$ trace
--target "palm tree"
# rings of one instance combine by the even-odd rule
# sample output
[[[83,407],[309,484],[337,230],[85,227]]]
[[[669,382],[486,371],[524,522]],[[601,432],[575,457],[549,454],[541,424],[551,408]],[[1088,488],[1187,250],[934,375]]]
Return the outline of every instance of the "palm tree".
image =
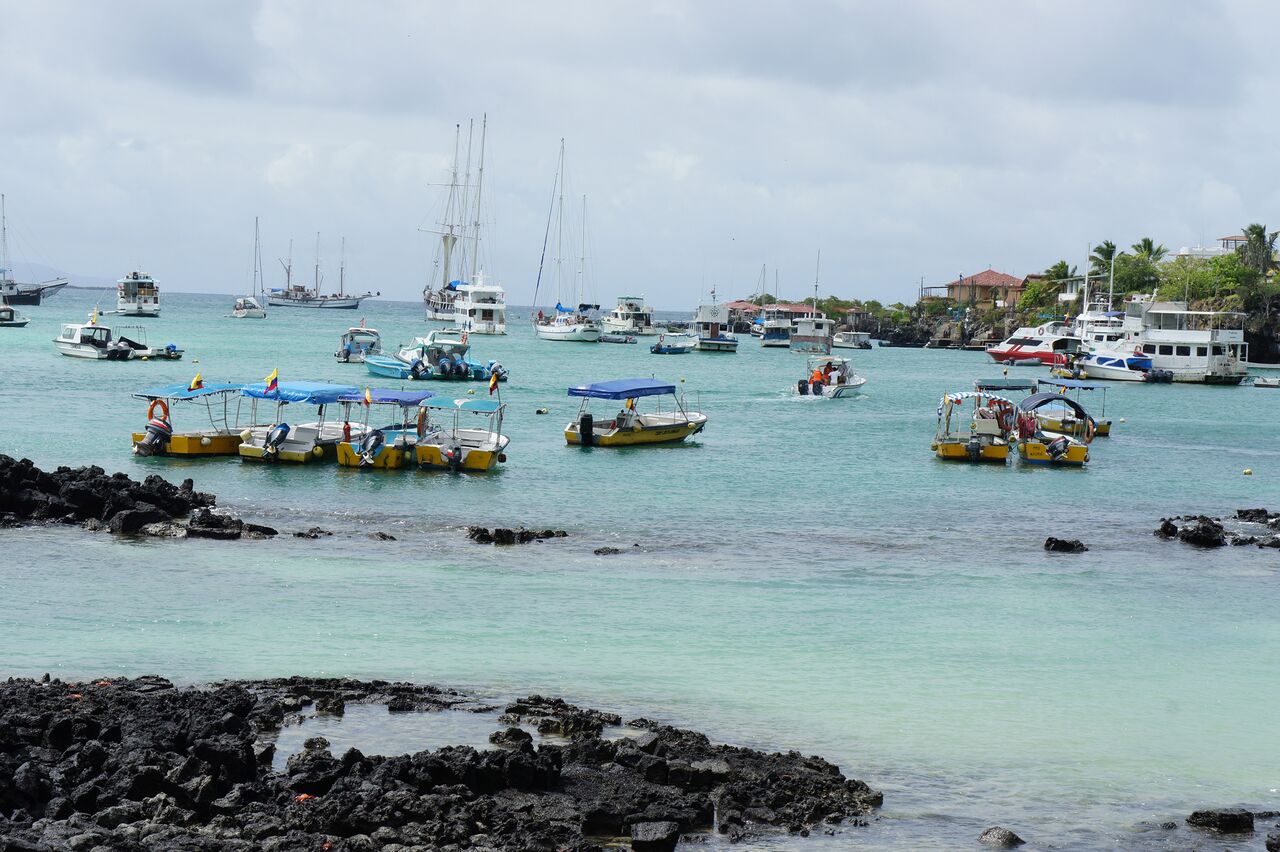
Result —
[[[1279,232],[1268,233],[1264,224],[1252,223],[1242,230],[1247,242],[1238,249],[1241,259],[1244,264],[1257,271],[1264,276],[1275,266],[1275,246]]]
[[[1091,269],[1091,274],[1095,276],[1104,276],[1108,274],[1113,260],[1116,256],[1116,246],[1111,240],[1106,240],[1096,247],[1090,257]]]
[[[1145,259],[1153,263],[1157,263],[1163,259],[1167,254],[1167,248],[1162,244],[1156,245],[1151,237],[1144,237],[1139,241],[1131,246],[1132,250],[1137,256]]]
[[[1077,268],[1073,266],[1069,266],[1066,260],[1060,260],[1045,270],[1045,278],[1050,281],[1059,281],[1077,276]]]

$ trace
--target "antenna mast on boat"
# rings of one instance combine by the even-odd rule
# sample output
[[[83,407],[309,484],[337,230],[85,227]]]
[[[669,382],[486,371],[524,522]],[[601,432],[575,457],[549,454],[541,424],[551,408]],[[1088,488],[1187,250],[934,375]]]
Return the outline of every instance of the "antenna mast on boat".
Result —
[[[472,152],[474,132],[474,119],[470,119],[469,123],[468,142],[462,190],[458,206],[458,219],[462,238],[463,256],[459,265],[465,275],[465,268],[467,264],[467,245],[466,234],[471,184],[470,180],[471,176]]]
[[[338,292],[339,296],[344,295],[345,261],[345,237],[341,237],[340,260],[340,269],[339,290]]]
[[[473,230],[474,248],[471,260],[471,270],[470,281],[474,283],[480,249],[481,207],[486,131],[487,131],[487,114],[483,114],[482,119],[482,131],[477,176],[477,183],[474,210]]]
[[[317,232],[316,241],[316,246],[314,272],[314,284],[315,294],[318,296],[320,292],[320,232]]]
[[[292,285],[291,283],[292,263],[292,249],[293,239],[291,238],[289,242],[289,249],[287,262],[283,259],[278,259],[286,273],[286,289],[290,289]]]
[[[821,252],[819,248],[817,254],[817,258],[815,266],[815,274],[814,291],[815,293],[813,305],[813,315],[816,319],[818,313],[817,308],[818,302],[819,280],[820,262]]]
[[[586,206],[587,198],[585,193],[582,198],[582,208],[581,239],[579,265],[577,279],[577,304],[583,304],[585,300],[584,295],[583,279],[585,264],[586,217]]]
[[[5,208],[5,198],[3,194],[0,194],[0,281],[8,274],[7,235],[7,220]]]

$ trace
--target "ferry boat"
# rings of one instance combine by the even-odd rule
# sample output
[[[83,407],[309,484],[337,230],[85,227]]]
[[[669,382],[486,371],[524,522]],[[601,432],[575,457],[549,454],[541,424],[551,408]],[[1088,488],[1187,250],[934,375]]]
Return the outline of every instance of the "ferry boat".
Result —
[[[143,390],[133,394],[134,398],[148,402],[147,422],[142,432],[132,432],[133,453],[142,456],[199,456],[236,455],[243,438],[240,420],[243,384],[203,383],[198,375],[193,382]],[[199,424],[194,429],[178,431],[174,428],[171,409],[181,406],[193,409],[192,423]]]
[[[707,421],[705,414],[687,410],[684,399],[676,395],[676,385],[650,379],[637,378],[613,380],[568,388],[568,396],[584,398],[577,418],[565,427],[565,440],[570,445],[611,447],[677,443],[703,430]],[[588,409],[591,399],[624,401],[622,408],[612,420],[597,421]],[[668,412],[639,413],[635,408],[639,398],[669,395],[674,399],[673,411]]]
[[[316,309],[336,309],[353,310],[359,307],[362,300],[373,298],[381,293],[368,292],[358,295],[345,295],[345,259],[340,264],[339,288],[337,294],[325,294],[321,292],[322,277],[320,271],[319,248],[320,237],[317,232],[316,255],[314,270],[314,284],[311,288],[292,282],[292,265],[291,256],[287,263],[282,261],[286,275],[286,286],[282,289],[271,289],[267,297],[268,305],[276,307],[294,307]]]
[[[301,381],[297,382],[258,383],[242,387],[241,394],[252,401],[250,417],[255,424],[267,422],[271,425],[255,425],[243,430],[237,452],[242,461],[307,463],[317,459],[335,456],[338,442],[362,438],[366,427],[351,424],[346,418],[328,419],[326,408],[358,393],[358,388],[351,386]],[[292,425],[284,421],[285,412],[288,405],[316,406],[317,418],[313,421]],[[260,415],[258,411],[260,401],[274,405],[272,416]]]
[[[15,309],[7,304],[0,302],[0,327],[24,327],[28,324],[29,319],[16,311]]]
[[[1006,340],[984,351],[998,363],[1014,365],[1021,364],[1065,365],[1071,354],[1080,349],[1080,341],[1072,326],[1064,322],[1052,321],[1033,327],[1020,327]]]
[[[472,398],[454,399],[438,398],[423,404],[421,409],[424,426],[423,436],[417,441],[414,457],[420,468],[446,470],[453,472],[488,472],[506,460],[505,450],[509,444],[509,437],[501,433],[505,405],[499,401]],[[469,425],[461,419],[465,414],[472,422],[484,419],[484,425]],[[430,420],[431,416],[441,416],[445,422],[439,425]]]
[[[810,357],[807,361],[806,377],[797,381],[796,392],[802,396],[811,396],[835,399],[853,396],[856,390],[867,382],[866,378],[852,371],[852,362],[845,357],[829,356]]]
[[[731,329],[728,305],[716,303],[716,293],[714,287],[710,292],[712,303],[699,305],[693,319],[693,332],[697,339],[695,349],[699,351],[718,352],[736,352],[739,342],[737,336]]]
[[[641,336],[651,336],[659,333],[652,323],[652,309],[646,305],[643,296],[620,296],[614,309],[604,316],[601,321],[604,330],[608,332]]]
[[[482,269],[476,273],[473,282],[456,285],[456,297],[453,302],[455,324],[471,334],[506,335],[505,309],[505,292],[500,285],[485,283]]]
[[[40,283],[20,283],[15,280],[9,267],[9,259],[7,249],[7,220],[4,195],[0,193],[0,305],[39,305],[43,299],[53,295],[66,286],[68,282],[66,278],[58,278]]]
[[[1009,456],[1016,409],[1015,404],[1007,398],[984,391],[946,393],[937,406],[937,427],[931,447],[938,459],[954,461],[1006,463]],[[970,402],[974,403],[972,411],[965,411]]]
[[[429,391],[402,391],[377,388],[338,397],[338,402],[363,414],[358,429],[349,428],[350,420],[344,422],[344,438],[336,445],[336,460],[340,466],[357,468],[398,469],[406,466],[413,458],[414,450],[426,431],[426,417],[418,407],[435,393]],[[388,424],[374,429],[369,424],[375,412],[382,418],[384,411],[390,411]]]
[[[117,281],[117,313],[125,316],[140,317],[158,317],[160,313],[159,289],[151,275],[135,270]]]

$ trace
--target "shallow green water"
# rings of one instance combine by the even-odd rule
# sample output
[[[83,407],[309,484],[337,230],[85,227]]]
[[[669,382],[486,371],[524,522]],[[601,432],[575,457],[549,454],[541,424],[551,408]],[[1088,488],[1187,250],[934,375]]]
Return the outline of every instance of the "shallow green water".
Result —
[[[474,356],[508,366],[509,461],[498,475],[472,476],[243,465],[232,458],[189,462],[131,457],[128,433],[146,418],[132,390],[187,379],[258,381],[277,366],[283,378],[373,383],[360,366],[336,364],[332,356],[343,328],[364,315],[390,345],[424,332],[417,304],[371,302],[357,315],[274,309],[268,321],[225,320],[230,298],[166,295],[165,318],[145,321],[151,343],[177,342],[189,359],[178,363],[98,363],[58,356],[50,343],[61,322],[81,320],[98,294],[68,290],[28,313],[32,325],[0,333],[0,451],[48,465],[94,463],[135,476],[191,477],[228,509],[290,531],[320,524],[334,538],[247,543],[118,541],[72,529],[0,530],[9,557],[0,568],[0,673],[74,675],[157,672],[181,679],[313,673],[402,678],[474,687],[500,696],[537,690],[700,728],[724,740],[821,753],[887,793],[883,819],[854,837],[859,848],[950,848],[998,821],[1047,847],[1188,846],[1188,834],[1135,831],[1143,821],[1179,818],[1196,805],[1277,804],[1280,748],[1270,728],[1280,697],[1280,556],[1248,547],[1201,552],[1150,536],[1161,515],[1280,505],[1277,393],[1249,388],[1112,385],[1105,401],[1116,435],[1096,441],[1087,471],[946,465],[929,454],[938,395],[999,373],[981,354],[888,349],[852,353],[869,382],[853,401],[804,400],[790,393],[803,359],[746,341],[737,355],[650,356],[647,347],[536,342],[520,315],[507,338],[474,338]],[[566,448],[560,430],[576,411],[564,388],[583,381],[651,375],[679,381],[711,422],[688,446],[615,451]],[[471,523],[565,527],[571,538],[503,550],[469,543],[464,528]],[[1084,555],[1045,555],[1045,535],[1083,538],[1092,549]],[[629,548],[623,556],[594,556],[601,545]],[[394,543],[370,540],[373,530],[395,534]]]

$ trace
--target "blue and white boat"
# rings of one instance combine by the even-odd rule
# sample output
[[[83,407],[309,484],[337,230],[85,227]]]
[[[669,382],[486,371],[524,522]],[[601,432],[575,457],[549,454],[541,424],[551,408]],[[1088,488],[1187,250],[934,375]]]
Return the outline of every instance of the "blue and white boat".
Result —
[[[721,352],[736,352],[739,340],[731,328],[728,305],[717,303],[714,287],[711,291],[711,303],[699,305],[693,321],[694,330],[697,340],[695,348],[700,351]]]
[[[694,350],[698,342],[697,336],[690,334],[685,334],[674,332],[666,332],[659,334],[657,341],[649,347],[652,354],[685,354]]]
[[[496,374],[499,381],[507,381],[507,371],[499,362],[492,360],[482,363],[471,358],[467,333],[452,329],[433,330],[425,337],[415,338],[411,345],[403,348],[393,355],[366,355],[364,362],[369,374],[404,380],[441,380],[486,381]]]

